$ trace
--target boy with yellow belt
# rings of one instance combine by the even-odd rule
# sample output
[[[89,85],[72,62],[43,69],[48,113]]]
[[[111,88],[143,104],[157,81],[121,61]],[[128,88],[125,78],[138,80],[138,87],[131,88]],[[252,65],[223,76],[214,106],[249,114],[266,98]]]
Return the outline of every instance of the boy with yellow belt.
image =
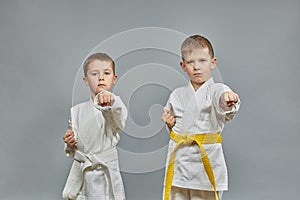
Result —
[[[166,172],[164,192],[164,200],[221,200],[223,191],[228,190],[228,183],[227,170],[222,147],[222,137],[221,133],[226,122],[232,119],[238,110],[240,105],[240,101],[238,95],[232,91],[229,87],[221,83],[215,83],[211,75],[211,71],[216,67],[217,59],[214,55],[213,47],[208,39],[199,35],[195,35],[187,38],[183,43],[181,47],[182,60],[180,64],[182,68],[187,74],[190,80],[187,86],[180,87],[176,89],[171,93],[163,114],[162,119],[170,129],[170,140],[166,168]]]

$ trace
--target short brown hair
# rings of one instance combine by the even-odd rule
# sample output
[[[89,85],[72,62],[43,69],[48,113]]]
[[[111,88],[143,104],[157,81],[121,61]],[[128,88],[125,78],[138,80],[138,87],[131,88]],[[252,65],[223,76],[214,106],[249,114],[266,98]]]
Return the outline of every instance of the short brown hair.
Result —
[[[181,55],[183,60],[184,60],[184,56],[188,53],[191,53],[194,49],[201,48],[208,48],[210,56],[213,58],[214,56],[214,51],[212,45],[208,39],[202,36],[198,35],[194,35],[189,37],[182,43],[181,48]]]
[[[115,74],[115,63],[111,57],[104,53],[96,53],[91,55],[85,60],[85,61],[83,65],[84,75],[85,76],[87,76],[88,65],[92,62],[96,60],[104,61],[109,62],[110,62],[113,70],[113,74]]]

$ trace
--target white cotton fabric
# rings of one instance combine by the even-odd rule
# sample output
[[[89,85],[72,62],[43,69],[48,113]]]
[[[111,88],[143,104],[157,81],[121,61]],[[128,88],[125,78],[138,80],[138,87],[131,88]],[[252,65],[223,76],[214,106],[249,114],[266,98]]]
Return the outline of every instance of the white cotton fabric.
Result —
[[[215,195],[213,191],[197,190],[182,188],[173,186],[171,190],[170,200],[215,200]],[[222,200],[223,192],[224,191],[220,191],[216,192],[218,193],[219,200]]]
[[[219,105],[219,100],[222,93],[231,90],[228,86],[220,83],[214,83],[213,79],[211,78],[206,82],[196,91],[194,89],[191,83],[186,86],[178,88],[171,93],[165,109],[171,110],[176,119],[176,123],[172,130],[178,134],[206,134],[220,132],[222,131],[226,122],[234,117],[239,108],[240,102],[237,103],[231,111],[224,112]],[[198,145],[193,145],[191,146],[185,146],[178,149],[175,154],[175,160],[173,181],[172,185],[178,187],[199,190],[206,190],[213,191],[213,188],[205,171],[201,158]],[[216,187],[217,191],[221,191],[228,190],[228,180],[227,169],[222,148],[222,144],[218,143],[216,144],[203,144],[208,156],[213,169],[216,182]],[[169,144],[166,169],[168,164],[171,152],[172,152],[176,144],[177,143],[170,139]]]
[[[71,108],[69,124],[69,128],[74,131],[77,142],[77,150],[67,147],[65,149],[67,156],[74,158],[74,163],[78,165],[78,160],[80,161],[80,168],[85,169],[83,173],[83,181],[77,195],[72,194],[72,180],[76,179],[77,170],[73,170],[75,174],[70,172],[68,180],[63,193],[63,197],[66,198],[80,200],[125,200],[125,194],[122,180],[119,168],[117,153],[115,148],[120,138],[118,133],[124,128],[127,115],[127,110],[120,97],[114,95],[115,101],[113,106],[104,107],[98,106],[97,102],[91,101],[79,104]],[[75,156],[83,154],[84,159],[78,159]],[[108,154],[107,152],[116,152],[112,154]],[[69,179],[71,179],[71,184],[68,184]],[[87,162],[81,162],[82,160],[87,160]],[[95,100],[98,99],[96,95]],[[88,162],[88,167],[86,168]]]

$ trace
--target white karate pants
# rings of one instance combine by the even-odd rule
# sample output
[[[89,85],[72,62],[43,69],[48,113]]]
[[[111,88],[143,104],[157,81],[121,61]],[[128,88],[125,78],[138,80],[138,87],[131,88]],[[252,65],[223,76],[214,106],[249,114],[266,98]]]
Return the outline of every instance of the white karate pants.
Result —
[[[171,196],[170,200],[215,200],[215,198],[214,191],[212,191],[196,190],[183,188],[172,186],[171,192],[170,196]],[[218,191],[219,200],[222,200],[223,191]]]

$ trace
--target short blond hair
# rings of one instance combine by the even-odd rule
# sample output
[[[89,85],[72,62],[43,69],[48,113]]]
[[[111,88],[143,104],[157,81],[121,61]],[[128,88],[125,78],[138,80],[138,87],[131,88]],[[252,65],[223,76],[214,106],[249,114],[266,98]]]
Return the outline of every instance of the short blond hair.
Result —
[[[110,62],[113,70],[113,74],[115,74],[115,63],[111,57],[104,53],[96,53],[91,55],[85,60],[85,61],[83,65],[84,75],[85,76],[87,76],[87,72],[89,64],[96,60],[104,61],[109,62]]]
[[[209,53],[212,59],[214,56],[214,51],[212,45],[208,39],[202,36],[198,35],[194,35],[185,39],[181,46],[181,54],[183,61],[185,55],[188,54],[192,53],[192,51],[198,48],[208,48],[209,52]]]

